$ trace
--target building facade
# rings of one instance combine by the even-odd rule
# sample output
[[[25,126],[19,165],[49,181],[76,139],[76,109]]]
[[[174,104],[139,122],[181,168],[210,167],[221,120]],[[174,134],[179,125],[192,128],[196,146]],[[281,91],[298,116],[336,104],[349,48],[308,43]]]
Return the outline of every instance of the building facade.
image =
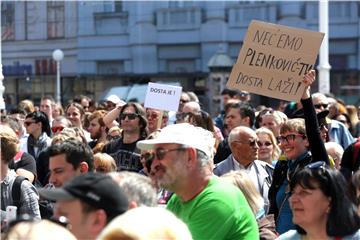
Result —
[[[53,49],[62,49],[65,58],[61,61],[61,92],[64,103],[78,93],[85,94],[98,100],[105,89],[115,86],[161,81],[179,82],[185,90],[194,91],[200,96],[205,108],[209,109],[213,103],[208,94],[210,88],[216,87],[209,83],[208,61],[220,48],[235,62],[239,52],[249,23],[254,19],[318,31],[318,2],[224,1],[92,1],[1,1],[2,21],[2,48],[5,96],[8,103],[15,104],[26,97],[37,101],[44,95],[55,95],[56,64],[52,58]],[[336,96],[341,97],[348,103],[358,104],[360,97],[360,39],[359,2],[329,2],[329,59],[331,68],[331,90]],[[267,104],[260,98],[256,98],[257,103]]]

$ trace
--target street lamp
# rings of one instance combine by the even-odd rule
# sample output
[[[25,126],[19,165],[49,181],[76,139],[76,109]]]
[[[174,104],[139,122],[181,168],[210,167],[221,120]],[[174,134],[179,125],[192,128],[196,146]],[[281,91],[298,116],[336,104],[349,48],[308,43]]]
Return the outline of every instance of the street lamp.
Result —
[[[63,60],[64,56],[63,51],[59,49],[55,49],[52,54],[53,58],[56,62],[57,66],[57,70],[56,85],[56,99],[57,103],[61,104],[61,100],[60,85],[60,62]]]

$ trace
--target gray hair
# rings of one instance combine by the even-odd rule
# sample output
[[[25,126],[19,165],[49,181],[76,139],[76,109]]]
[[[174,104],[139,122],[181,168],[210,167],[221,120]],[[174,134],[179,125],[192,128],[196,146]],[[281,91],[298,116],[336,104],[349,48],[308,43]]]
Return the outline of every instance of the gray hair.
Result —
[[[127,196],[129,200],[129,202],[133,201],[139,206],[144,206],[153,207],[157,206],[157,195],[156,191],[149,178],[137,173],[125,171],[119,172],[113,172],[108,174],[116,181]]]

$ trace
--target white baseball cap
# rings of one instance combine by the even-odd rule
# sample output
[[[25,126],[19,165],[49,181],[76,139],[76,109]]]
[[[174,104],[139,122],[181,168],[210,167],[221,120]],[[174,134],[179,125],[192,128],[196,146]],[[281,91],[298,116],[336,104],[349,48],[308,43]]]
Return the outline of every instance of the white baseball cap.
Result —
[[[144,140],[137,142],[137,148],[144,150],[150,150],[154,149],[156,144],[162,144],[171,143],[180,144],[195,148],[203,152],[211,158],[213,157],[215,140],[213,133],[200,127],[197,127],[188,123],[180,123],[167,126],[161,130],[158,136],[154,139]]]
[[[113,94],[109,96],[104,100],[109,101],[117,105],[118,105],[118,104],[123,106],[124,105],[127,103],[125,102],[118,97],[117,95]]]

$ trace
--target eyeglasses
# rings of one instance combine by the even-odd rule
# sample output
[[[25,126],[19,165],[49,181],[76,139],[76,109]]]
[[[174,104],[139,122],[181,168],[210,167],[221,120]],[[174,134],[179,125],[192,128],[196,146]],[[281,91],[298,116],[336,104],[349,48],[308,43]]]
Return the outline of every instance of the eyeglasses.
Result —
[[[179,148],[171,149],[167,149],[159,148],[154,151],[155,152],[152,152],[148,153],[152,155],[152,157],[149,156],[148,159],[152,158],[153,160],[155,157],[159,160],[162,160],[168,152],[177,151],[185,150],[187,148],[181,147]]]
[[[324,129],[328,130],[328,125],[324,123],[322,123],[322,125],[321,123],[319,127],[320,129],[321,130],[326,130]]]
[[[180,99],[180,103],[185,103],[189,102],[189,100]]]
[[[306,136],[302,134],[290,134],[286,136],[281,136],[277,137],[278,142],[280,143],[284,143],[286,141],[287,143],[292,142],[294,141],[296,137],[306,138]]]
[[[140,159],[144,159],[145,163],[145,166],[148,172],[152,171],[151,170],[151,165],[153,160],[155,156],[153,153],[149,152],[143,154],[141,154]]]
[[[59,127],[52,127],[51,129],[53,134],[60,132],[65,128],[61,126],[57,126]]]
[[[24,122],[24,123],[25,126],[29,126],[34,123],[37,123],[35,121],[31,121],[31,123],[29,120],[28,122]]]
[[[121,120],[125,120],[126,118],[127,116],[129,120],[133,120],[140,115],[136,114],[137,113],[122,113],[121,115],[120,113],[120,118]]]
[[[320,109],[321,107],[325,109],[328,107],[328,104],[316,104],[313,106],[317,109]]]
[[[265,146],[268,147],[272,145],[272,143],[268,141],[262,142],[258,141],[257,143],[259,147]]]
[[[246,142],[236,140],[236,141],[233,142],[237,142],[243,144],[247,144],[251,147],[253,147],[257,145],[258,147],[259,145],[259,141],[258,140],[254,140],[244,141]]]

